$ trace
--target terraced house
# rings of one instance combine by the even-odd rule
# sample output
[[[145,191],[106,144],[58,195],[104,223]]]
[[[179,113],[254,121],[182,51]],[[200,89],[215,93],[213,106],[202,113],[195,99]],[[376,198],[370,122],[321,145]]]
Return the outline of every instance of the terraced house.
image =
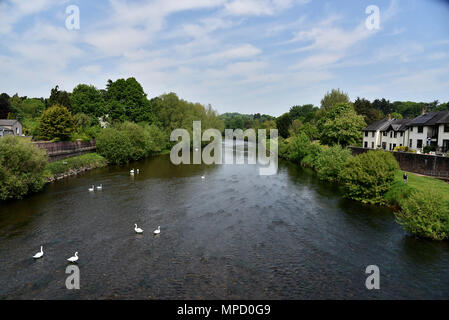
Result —
[[[437,112],[425,112],[413,119],[391,119],[391,117],[381,120],[370,125],[363,130],[363,148],[391,150],[398,146],[406,146],[410,149],[422,152],[425,146],[434,146],[437,153],[445,153],[449,151],[449,110]]]

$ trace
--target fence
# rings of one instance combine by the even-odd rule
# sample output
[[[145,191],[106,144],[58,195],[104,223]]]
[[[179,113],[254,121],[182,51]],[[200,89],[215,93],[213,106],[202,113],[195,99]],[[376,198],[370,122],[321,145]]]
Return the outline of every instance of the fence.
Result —
[[[66,158],[84,154],[87,153],[96,151],[96,144],[95,140],[87,141],[78,141],[72,142],[68,141],[58,142],[53,142],[43,141],[33,142],[34,145],[41,149],[46,150],[49,157],[49,161],[51,162]]]

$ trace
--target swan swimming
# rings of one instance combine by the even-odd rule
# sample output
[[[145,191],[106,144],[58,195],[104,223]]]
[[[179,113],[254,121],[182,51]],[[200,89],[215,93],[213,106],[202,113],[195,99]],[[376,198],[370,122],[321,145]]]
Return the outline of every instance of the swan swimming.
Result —
[[[154,233],[155,234],[160,234],[160,226],[157,227],[159,228],[155,230]]]
[[[205,178],[204,174],[202,177],[201,175],[201,179],[205,179]]]
[[[102,190],[102,184],[101,184],[95,188],[98,190]]]
[[[75,255],[67,259],[67,261],[74,263],[75,262],[78,260],[78,252],[75,252]]]
[[[92,185],[92,187],[88,189],[88,190],[92,192],[93,190],[94,192],[94,185]]]
[[[133,173],[135,172],[133,168],[131,171],[130,169],[130,174],[135,174]]]
[[[33,257],[33,258],[37,259],[42,257],[44,253],[43,250],[43,246],[40,247],[40,252],[36,253]]]
[[[137,224],[135,224],[135,229],[134,227],[135,232],[139,234],[143,233],[143,229],[137,227]]]

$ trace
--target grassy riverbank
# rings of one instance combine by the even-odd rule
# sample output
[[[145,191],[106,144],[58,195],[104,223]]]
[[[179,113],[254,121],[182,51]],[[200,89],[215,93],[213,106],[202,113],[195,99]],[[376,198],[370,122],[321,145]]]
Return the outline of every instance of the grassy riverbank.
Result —
[[[46,166],[47,175],[51,181],[59,177],[64,176],[74,175],[80,172],[106,166],[108,164],[106,159],[102,156],[96,153],[90,153],[82,155],[65,159],[50,163]]]

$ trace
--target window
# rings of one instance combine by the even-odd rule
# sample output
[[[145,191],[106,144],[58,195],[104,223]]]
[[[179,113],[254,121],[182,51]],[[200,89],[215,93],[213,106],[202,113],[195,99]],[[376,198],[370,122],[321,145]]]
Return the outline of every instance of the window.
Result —
[[[392,138],[393,132],[390,132],[390,138]]]
[[[373,139],[375,136],[375,132],[373,130],[372,135]]]
[[[397,138],[397,132],[394,132],[394,138]]]
[[[412,139],[410,139],[409,146],[409,148],[412,148],[413,146]]]
[[[418,126],[418,133],[423,133],[423,126]]]
[[[16,135],[19,135],[19,129],[20,128],[16,127]]]
[[[387,132],[385,130],[383,133],[383,136],[387,136]]]
[[[444,132],[446,132],[444,133],[449,132],[449,125],[445,124],[447,125],[444,125]]]
[[[393,151],[396,147],[396,144],[393,144]]]
[[[368,131],[365,131],[365,137],[368,137]]]
[[[418,149],[422,148],[422,143],[424,142],[420,139],[418,139],[417,142],[417,147]]]
[[[443,149],[442,147],[443,150],[441,151],[446,152],[449,150],[449,140],[443,140]]]
[[[403,132],[400,132],[400,137],[403,137]]]
[[[390,152],[392,149],[392,144],[390,142],[389,147]]]
[[[374,142],[372,142],[372,149],[374,149]]]
[[[413,126],[411,126],[410,129],[411,132],[413,132]]]
[[[364,144],[364,148],[368,148],[368,142],[365,141]]]
[[[399,145],[402,147],[402,144]]]
[[[386,150],[386,142],[382,142],[382,149]]]

